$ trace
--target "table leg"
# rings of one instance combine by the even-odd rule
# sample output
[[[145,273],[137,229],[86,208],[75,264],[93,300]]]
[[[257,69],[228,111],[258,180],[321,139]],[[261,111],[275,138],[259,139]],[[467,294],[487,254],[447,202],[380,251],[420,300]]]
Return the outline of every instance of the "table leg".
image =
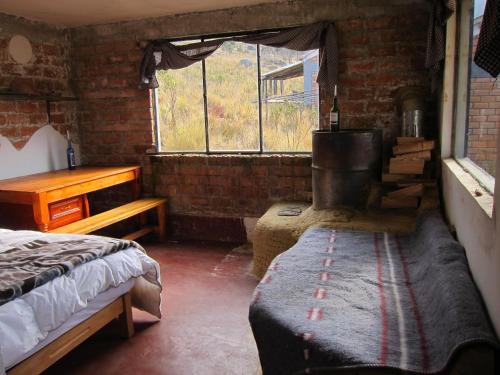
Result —
[[[90,207],[88,198],[88,194],[84,194],[83,197],[84,212],[84,216],[85,218],[91,216],[90,211]]]
[[[166,239],[166,204],[161,204],[161,205],[157,207],[158,223],[160,240],[165,241]]]
[[[32,203],[34,219],[37,226],[40,231],[45,232],[49,231],[49,223],[50,219],[47,199],[46,197],[46,193],[41,193],[37,194],[33,194],[33,205]]]
[[[133,199],[136,200],[140,198],[141,196],[141,181],[140,170],[135,172],[135,179],[132,183],[132,189]]]

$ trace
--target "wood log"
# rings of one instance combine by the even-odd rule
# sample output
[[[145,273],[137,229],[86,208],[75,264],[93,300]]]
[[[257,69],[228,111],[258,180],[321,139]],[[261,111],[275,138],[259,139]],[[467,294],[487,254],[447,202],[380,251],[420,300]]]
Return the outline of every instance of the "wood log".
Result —
[[[424,185],[422,184],[415,184],[387,193],[387,197],[391,198],[410,197],[420,197],[423,195],[424,189]]]
[[[437,182],[435,180],[431,179],[409,179],[407,180],[403,180],[394,184],[398,187],[405,187],[416,184],[423,184],[424,188],[434,188],[437,186]]]
[[[413,143],[409,143],[397,145],[393,147],[393,151],[394,155],[399,155],[403,154],[423,151],[430,150],[434,149],[435,145],[435,141],[431,140],[429,141],[417,142]]]
[[[408,181],[406,180],[416,177],[411,175],[405,174],[398,174],[384,173],[382,176],[382,182],[385,183],[398,183],[404,181]]]
[[[403,144],[419,142],[425,141],[423,137],[397,137],[396,141],[398,145],[399,144]]]
[[[395,158],[390,158],[389,173],[394,174],[415,174],[419,175],[423,173],[425,162],[424,160],[420,159],[399,160]]]
[[[431,160],[431,151],[427,150],[425,151],[424,151],[409,153],[396,156],[395,158],[399,160],[416,159],[421,159],[427,161]]]

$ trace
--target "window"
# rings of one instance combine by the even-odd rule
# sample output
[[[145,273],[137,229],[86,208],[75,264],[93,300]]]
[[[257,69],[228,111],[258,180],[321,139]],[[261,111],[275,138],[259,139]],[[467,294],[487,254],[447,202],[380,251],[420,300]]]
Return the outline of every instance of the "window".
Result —
[[[319,120],[318,102],[319,97],[316,79],[319,67],[318,54],[317,50],[305,54],[283,48],[277,48],[262,46],[260,55],[262,92],[261,97],[263,136],[264,151],[311,151],[311,134]]]
[[[206,149],[205,138],[205,114],[204,107],[202,66],[201,61],[183,69],[175,70],[162,70],[157,72],[157,79],[161,83],[156,92],[158,99],[156,105],[156,111],[158,115],[157,122],[161,125],[161,129],[157,129],[159,136],[159,143],[162,149],[166,149],[175,152],[202,152]]]
[[[455,157],[467,169],[489,190],[493,193],[494,178],[496,174],[497,144],[497,134],[500,121],[500,83],[476,65],[473,59],[484,12],[485,0],[466,0],[461,2],[459,30],[459,51],[457,73],[457,93],[456,97]]]
[[[283,152],[311,152],[311,131],[317,128],[319,121],[319,92],[316,78],[319,68],[318,51],[297,52],[283,48],[274,48],[231,41],[225,43],[207,59],[183,69],[156,72],[160,87],[155,91],[159,152],[204,153],[243,152],[248,153]],[[196,42],[191,40],[183,43]]]
[[[205,61],[206,67],[205,72],[208,116],[208,135],[210,151],[259,151],[259,118],[258,113],[259,104],[258,78],[257,46],[235,42],[226,42]]]

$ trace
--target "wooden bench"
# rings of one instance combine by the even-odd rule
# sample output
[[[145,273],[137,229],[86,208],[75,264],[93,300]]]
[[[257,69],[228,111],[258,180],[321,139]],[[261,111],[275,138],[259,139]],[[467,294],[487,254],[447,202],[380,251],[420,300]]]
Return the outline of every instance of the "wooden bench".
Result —
[[[167,199],[163,198],[143,198],[112,209],[77,221],[54,229],[49,231],[51,233],[62,233],[87,234],[134,216],[141,215],[141,229],[123,237],[123,239],[132,240],[136,239],[148,233],[153,232],[159,233],[160,239],[165,241],[166,235],[166,205]],[[155,208],[157,209],[158,219],[158,225],[146,225],[146,221],[144,213]]]

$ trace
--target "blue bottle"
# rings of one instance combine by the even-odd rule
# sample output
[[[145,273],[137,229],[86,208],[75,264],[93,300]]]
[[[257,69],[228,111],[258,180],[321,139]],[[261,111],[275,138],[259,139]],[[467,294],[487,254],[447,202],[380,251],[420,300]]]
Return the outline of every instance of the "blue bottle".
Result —
[[[75,155],[74,150],[72,146],[70,137],[69,132],[68,130],[67,132],[67,136],[68,146],[66,151],[67,157],[68,170],[74,170],[76,167]]]

